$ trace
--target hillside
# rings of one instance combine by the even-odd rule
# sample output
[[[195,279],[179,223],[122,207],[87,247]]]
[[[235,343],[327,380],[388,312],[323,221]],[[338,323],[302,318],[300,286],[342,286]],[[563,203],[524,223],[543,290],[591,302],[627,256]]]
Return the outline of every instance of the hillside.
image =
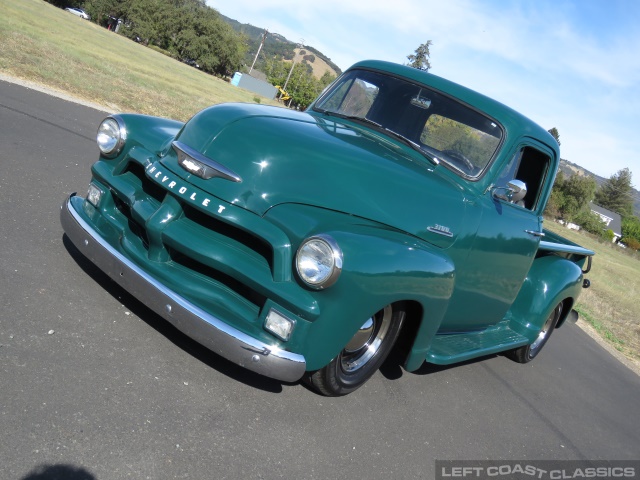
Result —
[[[590,176],[594,178],[598,186],[601,186],[607,179],[601,177],[578,165],[563,159],[561,159],[559,170],[567,177],[570,177],[574,175],[586,176]],[[631,194],[634,200],[634,213],[636,216],[640,216],[640,191],[633,189]]]
[[[318,55],[314,54],[314,50],[306,46],[303,49],[295,48],[295,62],[301,61],[308,64],[311,68],[314,77],[318,79],[322,77],[327,72],[334,76],[336,75],[336,71]]]
[[[316,78],[321,78],[323,74],[327,71],[336,76],[342,73],[341,69],[330,60],[327,56],[310,46],[304,45],[300,50],[297,43],[289,40],[280,34],[269,32],[267,38],[258,58],[255,68],[262,71],[266,58],[276,57],[291,60],[301,61],[310,65]],[[248,39],[248,51],[244,62],[249,66],[252,64],[264,33],[264,28],[256,27],[250,24],[243,24],[231,18],[222,15],[220,16],[236,30],[244,34]]]

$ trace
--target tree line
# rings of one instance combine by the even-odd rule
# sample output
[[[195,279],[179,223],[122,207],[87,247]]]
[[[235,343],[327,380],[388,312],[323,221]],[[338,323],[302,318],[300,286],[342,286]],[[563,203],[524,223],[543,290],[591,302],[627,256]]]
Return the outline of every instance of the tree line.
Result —
[[[47,0],[51,3],[60,6],[71,6],[83,8],[90,16],[93,21],[105,27],[110,26],[115,27],[120,18],[118,33],[148,46],[154,47],[175,58],[197,66],[205,72],[221,76],[229,75],[241,68],[246,52],[246,37],[233,29],[216,10],[206,5],[204,0]]]
[[[59,7],[70,6],[82,8],[91,16],[91,20],[105,27],[115,28],[119,21],[118,33],[157,50],[179,60],[195,66],[208,73],[220,76],[232,75],[236,71],[248,72],[247,61],[250,56],[249,49],[255,41],[242,31],[245,26],[223,16],[216,10],[206,5],[205,0],[46,0]],[[305,109],[311,102],[336,76],[328,72],[319,80],[314,77],[309,63],[316,59],[306,55],[302,62],[296,63],[290,74],[295,44],[278,35],[272,35],[267,38],[268,48],[264,49],[257,66],[265,70],[269,81],[274,85],[284,86],[288,76],[287,91],[290,96],[288,106]]]
[[[589,207],[590,202],[620,215],[622,220],[622,243],[635,250],[640,250],[640,219],[633,213],[632,174],[627,167],[615,173],[598,188],[594,177],[575,174],[568,178],[560,171],[557,176],[544,215],[554,218],[577,224],[587,231],[610,241],[613,239],[614,233],[605,224],[598,215],[592,213]]]

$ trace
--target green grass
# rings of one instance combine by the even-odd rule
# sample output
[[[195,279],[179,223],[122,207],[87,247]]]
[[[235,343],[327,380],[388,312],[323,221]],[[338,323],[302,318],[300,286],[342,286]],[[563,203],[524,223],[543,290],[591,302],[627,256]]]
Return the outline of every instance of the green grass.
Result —
[[[609,343],[618,350],[631,358],[640,359],[640,270],[640,260],[637,254],[607,242],[603,242],[589,234],[573,231],[547,220],[544,227],[596,252],[591,272],[585,276],[591,281],[591,287],[583,291],[576,307],[581,319],[590,324]]]
[[[623,351],[623,347],[626,343],[621,339],[619,338],[601,322],[593,317],[591,313],[585,305],[579,304],[575,307],[581,318],[591,325],[598,334],[616,347],[619,351]]]
[[[229,84],[77,17],[40,0],[0,0],[3,16],[0,26],[0,72],[35,82],[79,98],[103,105],[109,110],[135,112],[186,120],[198,111],[212,104],[231,101],[254,103],[276,103]],[[597,252],[592,271],[588,276],[593,286],[584,291],[577,306],[583,320],[593,325],[597,332],[616,348],[632,358],[640,359],[640,260],[615,246],[601,243],[586,235],[566,229],[548,220],[546,226],[573,241]]]
[[[43,85],[104,106],[110,110],[142,113],[186,120],[199,110],[213,104],[230,101],[277,104],[269,99],[258,97],[253,93],[233,86],[221,79],[211,76],[64,11],[40,0],[0,0],[3,16],[0,28],[0,72]]]

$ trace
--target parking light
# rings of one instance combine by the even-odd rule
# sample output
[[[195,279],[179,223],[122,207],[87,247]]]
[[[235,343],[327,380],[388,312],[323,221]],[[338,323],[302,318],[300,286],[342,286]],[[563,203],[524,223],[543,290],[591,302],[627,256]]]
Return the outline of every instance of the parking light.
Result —
[[[98,208],[100,203],[103,192],[97,186],[92,183],[89,186],[87,195],[86,200],[90,203],[95,207]]]
[[[266,317],[264,327],[270,332],[282,340],[287,341],[289,340],[295,324],[294,320],[288,318],[276,310],[271,308]]]

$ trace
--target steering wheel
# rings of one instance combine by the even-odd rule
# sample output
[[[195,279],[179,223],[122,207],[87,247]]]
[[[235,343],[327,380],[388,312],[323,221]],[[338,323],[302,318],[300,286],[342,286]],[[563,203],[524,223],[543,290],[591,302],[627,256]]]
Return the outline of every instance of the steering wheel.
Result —
[[[464,171],[468,173],[472,173],[474,171],[475,167],[471,161],[468,158],[458,151],[454,150],[445,150],[441,152],[446,155],[450,159],[459,167]]]

